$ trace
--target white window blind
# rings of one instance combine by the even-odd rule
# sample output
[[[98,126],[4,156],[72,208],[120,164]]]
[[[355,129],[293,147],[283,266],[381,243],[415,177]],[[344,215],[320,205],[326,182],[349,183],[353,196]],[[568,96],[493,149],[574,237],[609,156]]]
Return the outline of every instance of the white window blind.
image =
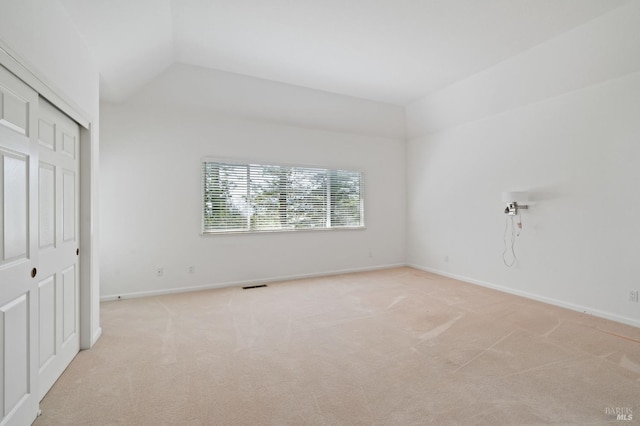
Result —
[[[212,161],[203,161],[203,232],[208,233],[233,232],[249,232],[341,228],[356,228],[364,226],[363,203],[363,177],[361,172],[343,170],[275,165],[245,164],[236,164]]]

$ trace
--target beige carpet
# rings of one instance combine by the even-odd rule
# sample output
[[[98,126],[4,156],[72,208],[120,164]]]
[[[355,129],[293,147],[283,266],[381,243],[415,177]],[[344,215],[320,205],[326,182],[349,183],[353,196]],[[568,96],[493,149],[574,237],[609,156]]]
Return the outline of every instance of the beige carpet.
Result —
[[[391,425],[636,424],[640,421],[640,329],[630,327],[408,268],[287,282],[250,290],[234,288],[105,303],[102,307],[103,336],[92,350],[81,352],[41,403],[42,415],[34,425]],[[616,411],[634,416],[631,422],[616,420]]]

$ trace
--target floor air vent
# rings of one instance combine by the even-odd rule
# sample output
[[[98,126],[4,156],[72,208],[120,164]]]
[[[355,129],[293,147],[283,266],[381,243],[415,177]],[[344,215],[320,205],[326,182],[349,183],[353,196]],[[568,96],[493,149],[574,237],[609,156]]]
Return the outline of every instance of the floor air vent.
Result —
[[[242,287],[242,289],[252,289],[264,287],[268,287],[267,286],[266,284],[260,284],[262,285],[245,286]]]

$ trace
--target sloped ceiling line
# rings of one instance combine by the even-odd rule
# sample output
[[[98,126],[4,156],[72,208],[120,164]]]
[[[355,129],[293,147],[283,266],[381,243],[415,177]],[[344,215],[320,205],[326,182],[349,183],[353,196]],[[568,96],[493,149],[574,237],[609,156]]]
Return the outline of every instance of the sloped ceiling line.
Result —
[[[382,0],[374,2],[365,0],[77,0],[58,0],[67,10],[95,57],[101,73],[101,96],[103,100],[118,102],[125,99],[172,64],[178,62],[396,105],[403,105],[478,72],[612,10],[631,0]]]

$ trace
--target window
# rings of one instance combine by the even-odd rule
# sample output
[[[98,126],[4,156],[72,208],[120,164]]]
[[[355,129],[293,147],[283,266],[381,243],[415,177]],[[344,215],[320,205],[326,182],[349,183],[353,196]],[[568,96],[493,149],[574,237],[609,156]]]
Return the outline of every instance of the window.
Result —
[[[347,228],[364,228],[363,207],[363,177],[361,172],[331,169],[274,165],[244,164],[235,164],[211,161],[203,161],[203,233],[245,232]]]

